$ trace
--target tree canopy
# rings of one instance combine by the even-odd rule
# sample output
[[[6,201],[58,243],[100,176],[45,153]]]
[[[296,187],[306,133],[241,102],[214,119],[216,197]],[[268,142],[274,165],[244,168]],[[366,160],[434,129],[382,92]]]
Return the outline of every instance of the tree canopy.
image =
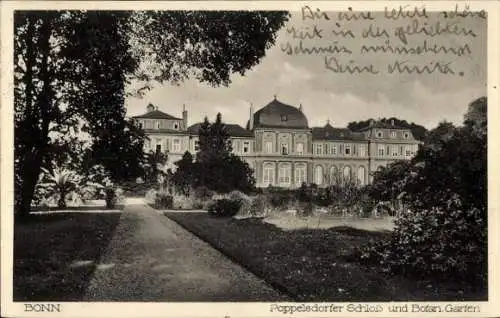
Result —
[[[193,188],[204,187],[217,192],[224,193],[236,190],[247,192],[253,189],[255,182],[252,171],[247,163],[236,155],[232,153],[231,141],[219,112],[214,123],[210,123],[206,117],[199,130],[199,146],[196,156],[196,160],[194,163],[191,154],[185,153],[182,159],[176,163],[178,167],[173,177],[174,182],[179,190],[185,193],[188,192],[188,186]]]
[[[231,74],[236,72],[242,74],[260,61],[265,54],[265,50],[275,43],[276,32],[282,27],[288,16],[287,12],[229,11],[210,12],[196,11],[15,11],[14,49],[15,143],[16,211],[25,214],[29,212],[35,186],[42,167],[48,164],[55,155],[62,157],[55,149],[75,153],[67,155],[80,162],[83,153],[87,153],[91,161],[102,164],[116,180],[133,178],[139,174],[144,155],[142,150],[144,135],[127,120],[124,104],[126,84],[133,80],[141,81],[146,89],[152,81],[177,84],[190,77],[215,85],[229,85]],[[67,136],[77,136],[86,132],[90,151],[74,150],[75,139]]]

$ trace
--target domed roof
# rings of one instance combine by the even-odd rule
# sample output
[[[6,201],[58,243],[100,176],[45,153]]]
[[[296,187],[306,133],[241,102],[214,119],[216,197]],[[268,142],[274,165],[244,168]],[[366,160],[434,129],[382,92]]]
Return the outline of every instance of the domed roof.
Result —
[[[254,114],[254,127],[256,128],[260,127],[265,128],[283,128],[304,129],[308,129],[308,124],[307,119],[300,109],[293,106],[282,103],[275,98],[275,99]]]

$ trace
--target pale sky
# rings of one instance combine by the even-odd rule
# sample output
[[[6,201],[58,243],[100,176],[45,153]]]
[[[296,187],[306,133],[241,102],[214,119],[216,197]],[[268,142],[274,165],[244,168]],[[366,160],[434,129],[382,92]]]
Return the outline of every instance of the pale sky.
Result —
[[[359,50],[361,45],[384,45],[385,37],[363,39],[361,33],[371,23],[387,30],[390,35],[388,39],[393,47],[403,43],[394,35],[394,26],[404,26],[413,24],[411,18],[390,22],[376,13],[373,21],[339,21],[337,13],[329,12],[330,20],[318,22],[309,20],[303,21],[301,12],[293,12],[290,20],[279,33],[276,45],[269,49],[259,64],[242,76],[235,74],[229,87],[213,87],[190,80],[178,86],[168,85],[157,85],[141,99],[129,97],[126,101],[127,115],[131,116],[144,113],[148,102],[156,105],[164,112],[180,117],[183,103],[189,112],[189,125],[202,121],[206,115],[212,122],[217,112],[222,112],[223,122],[239,124],[244,127],[249,117],[249,106],[252,102],[256,111],[272,100],[275,93],[279,101],[296,106],[302,105],[310,126],[324,126],[328,118],[333,126],[344,127],[351,121],[394,116],[432,129],[443,119],[460,125],[469,102],[486,94],[486,20],[478,18],[465,18],[446,20],[434,13],[429,19],[419,21],[420,26],[434,27],[437,21],[443,26],[448,22],[453,26],[469,30],[477,36],[438,35],[433,37],[425,37],[421,34],[407,36],[409,48],[421,44],[427,38],[427,43],[456,47],[468,44],[472,53],[462,56],[428,53],[420,55],[404,55],[387,53],[361,54]],[[353,51],[350,57],[347,53],[308,55],[287,55],[281,49],[292,36],[286,29],[294,26],[297,30],[307,27],[310,31],[315,23],[322,30],[322,39],[304,42],[304,46],[336,44],[345,46]],[[446,75],[436,72],[430,75],[387,74],[387,65],[396,59],[411,63],[448,62],[457,75]],[[343,64],[352,60],[360,66],[373,64],[380,70],[379,74],[344,74],[332,72],[325,67],[325,55],[334,56]],[[341,30],[337,24],[345,30],[351,30],[356,38],[335,36],[332,32]],[[458,76],[458,72],[463,72],[464,76]]]

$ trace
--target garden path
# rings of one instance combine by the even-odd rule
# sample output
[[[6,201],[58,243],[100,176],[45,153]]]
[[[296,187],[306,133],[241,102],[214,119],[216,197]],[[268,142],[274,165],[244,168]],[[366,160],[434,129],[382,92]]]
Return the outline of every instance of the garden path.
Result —
[[[92,277],[84,297],[84,301],[281,301],[287,300],[287,297],[274,290],[263,281],[233,262],[209,245],[181,227],[176,223],[140,201],[128,201],[115,232]]]

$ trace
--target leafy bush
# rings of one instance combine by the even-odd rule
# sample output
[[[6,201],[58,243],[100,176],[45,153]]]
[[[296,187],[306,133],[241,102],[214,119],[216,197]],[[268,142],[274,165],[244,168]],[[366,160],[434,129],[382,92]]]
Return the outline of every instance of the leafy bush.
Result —
[[[157,193],[155,199],[155,208],[160,209],[169,209],[173,208],[173,196],[165,193]]]
[[[195,198],[203,201],[210,200],[214,194],[214,191],[211,190],[204,186],[201,186],[194,189],[194,196]]]
[[[179,195],[174,195],[173,198],[173,207],[176,209],[186,210],[201,209],[203,208],[203,201],[202,201],[198,199],[193,196]]]
[[[314,204],[310,201],[308,202],[301,203],[297,211],[298,211],[298,215],[303,217],[312,216],[314,212]]]
[[[208,213],[213,216],[222,217],[230,217],[235,216],[238,212],[242,204],[241,200],[219,199],[214,202],[208,209]]]
[[[113,208],[116,206],[117,200],[117,199],[114,187],[109,187],[105,189],[105,193],[106,197],[105,196],[106,206],[108,208]]]
[[[145,197],[146,201],[150,203],[154,203],[156,202],[157,190],[155,189],[150,189],[146,192]]]
[[[478,133],[478,128],[468,123],[463,127],[456,128],[444,122],[431,132],[415,157],[408,165],[409,172],[405,172],[401,164],[396,164],[376,174],[372,191],[386,198],[393,199],[396,194],[398,199],[403,198],[405,208],[396,220],[392,237],[389,241],[373,244],[359,251],[359,259],[365,262],[378,264],[388,271],[398,271],[409,274],[430,277],[467,280],[476,283],[485,283],[487,274],[487,176],[486,172],[487,160],[487,141],[486,134]],[[479,130],[486,129],[482,120],[476,120],[482,124]],[[388,184],[397,185],[388,191]]]
[[[230,192],[228,196],[227,195],[228,199],[233,200],[250,200],[250,197],[242,192],[237,190],[234,191]]]
[[[278,189],[274,189],[270,188],[271,189],[268,189],[266,194],[268,198],[269,203],[272,207],[280,210],[284,210],[288,208],[295,203],[295,193],[294,191]]]
[[[436,277],[451,279],[470,279],[474,281],[485,281],[486,265],[486,246],[487,242],[486,221],[482,213],[477,209],[464,210],[461,206],[459,199],[456,197],[448,201],[448,207],[444,208],[440,207],[416,212],[408,211],[396,220],[393,235],[389,241],[377,243],[361,250],[360,258],[365,262],[380,264],[386,271],[399,272],[421,276],[432,275]]]

